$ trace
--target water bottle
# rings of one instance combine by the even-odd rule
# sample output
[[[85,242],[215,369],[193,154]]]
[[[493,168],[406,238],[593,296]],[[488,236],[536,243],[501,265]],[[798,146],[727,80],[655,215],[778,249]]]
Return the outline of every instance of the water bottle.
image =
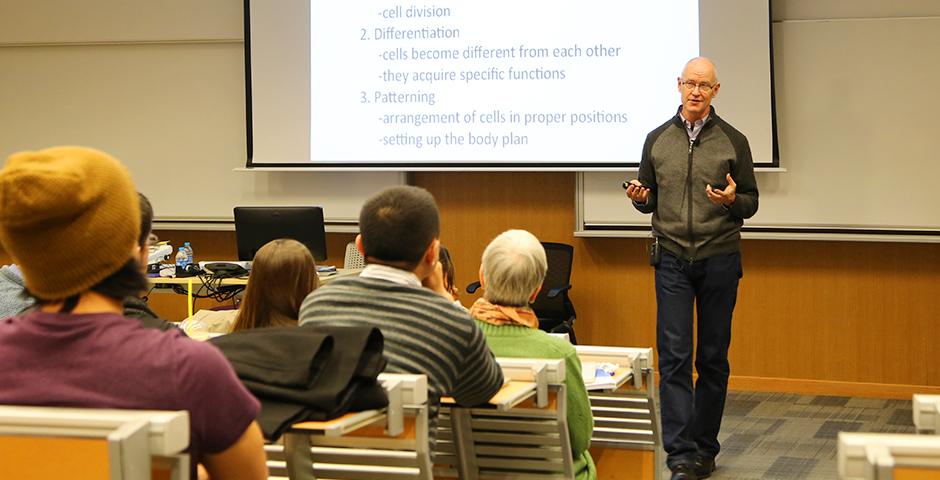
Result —
[[[184,247],[180,246],[175,258],[176,272],[176,276],[185,276],[186,267],[189,263],[189,257]]]
[[[190,242],[186,241],[188,242],[184,242],[184,247],[186,252],[188,256],[188,263],[191,264],[195,264],[194,257],[193,249],[192,248]]]

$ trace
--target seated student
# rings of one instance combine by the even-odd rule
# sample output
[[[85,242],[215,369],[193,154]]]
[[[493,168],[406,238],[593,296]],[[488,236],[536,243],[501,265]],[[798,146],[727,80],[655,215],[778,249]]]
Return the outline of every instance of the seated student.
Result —
[[[439,248],[439,258],[432,274],[422,280],[422,285],[427,288],[452,301],[454,305],[465,312],[470,311],[460,303],[458,292],[455,282],[455,271],[453,263],[448,251],[442,244]]]
[[[143,290],[147,284],[134,257],[139,235],[139,204],[130,175],[120,163],[102,152],[80,147],[58,147],[35,152],[14,153],[0,172],[0,242],[23,272],[26,287],[39,304],[34,311],[0,321],[0,364],[9,367],[0,370],[0,404],[172,410],[188,410],[190,417],[190,451],[193,479],[197,464],[203,464],[213,479],[262,479],[267,477],[261,432],[255,420],[260,404],[240,383],[224,357],[213,346],[189,340],[177,332],[143,328],[139,322],[122,316],[122,299]]]
[[[232,331],[278,326],[296,326],[301,305],[308,294],[316,289],[319,285],[315,262],[308,248],[300,242],[290,239],[277,239],[266,244],[259,249],[254,257],[248,283]]]
[[[576,476],[579,480],[596,478],[596,470],[588,450],[593,430],[593,419],[589,401],[581,373],[581,364],[574,347],[564,340],[552,337],[538,329],[538,318],[528,305],[535,300],[544,280],[547,269],[546,253],[536,236],[524,230],[509,230],[496,237],[484,250],[480,272],[480,281],[485,294],[470,307],[470,313],[485,334],[487,342],[497,356],[524,358],[561,358],[565,359],[567,417]]]
[[[178,329],[175,325],[160,318],[148,305],[145,300],[139,297],[138,293],[125,297],[123,304],[123,316],[130,318],[134,318],[140,321],[143,326],[149,328],[154,328],[165,331],[171,329]],[[135,257],[142,272],[146,272],[149,255],[150,239],[152,235],[153,211],[152,205],[147,197],[138,192],[138,198],[140,210],[140,233],[138,237],[138,244]]]
[[[459,291],[455,283],[455,268],[448,249],[442,245],[439,247],[439,260],[442,270],[443,286],[446,291],[452,296],[455,301],[459,301]]]
[[[18,314],[33,306],[36,301],[26,291],[20,269],[14,264],[0,268],[0,318],[4,318]],[[134,318],[140,321],[143,326],[161,330],[176,329],[175,325],[159,318],[157,314],[150,309],[146,302],[135,293],[126,297],[123,303],[125,317]],[[138,192],[138,197],[140,209],[140,233],[138,239],[138,247],[136,257],[143,273],[146,269],[149,252],[149,239],[152,233],[153,210],[150,202],[144,195]]]
[[[430,432],[435,432],[441,395],[451,395],[459,404],[470,405],[485,403],[501,388],[503,381],[501,370],[487,347],[481,331],[465,312],[453,305],[453,300],[422,286],[422,281],[434,274],[438,266],[439,213],[433,197],[424,189],[403,186],[385,189],[366,201],[359,215],[360,233],[355,240],[367,264],[359,276],[339,278],[311,293],[303,303],[300,314],[300,325],[311,323],[330,325],[375,326],[382,330],[388,372],[422,374],[428,375]]]

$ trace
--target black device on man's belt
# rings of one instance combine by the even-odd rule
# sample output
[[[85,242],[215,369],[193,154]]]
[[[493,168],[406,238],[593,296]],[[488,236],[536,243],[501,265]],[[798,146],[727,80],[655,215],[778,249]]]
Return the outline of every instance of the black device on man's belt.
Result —
[[[649,247],[650,261],[649,259],[650,265],[655,267],[659,265],[661,261],[661,248],[660,243],[658,237],[653,237],[653,240]]]

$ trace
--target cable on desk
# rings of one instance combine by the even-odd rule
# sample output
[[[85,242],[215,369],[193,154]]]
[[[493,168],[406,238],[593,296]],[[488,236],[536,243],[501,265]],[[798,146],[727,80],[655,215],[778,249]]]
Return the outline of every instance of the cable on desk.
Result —
[[[223,285],[222,281],[228,277],[224,276],[200,273],[198,274],[200,286],[192,294],[194,299],[212,299],[219,303],[223,303],[233,299],[239,293],[246,287],[242,285]],[[172,288],[174,292],[185,295],[189,292],[185,285],[178,285],[174,284]]]

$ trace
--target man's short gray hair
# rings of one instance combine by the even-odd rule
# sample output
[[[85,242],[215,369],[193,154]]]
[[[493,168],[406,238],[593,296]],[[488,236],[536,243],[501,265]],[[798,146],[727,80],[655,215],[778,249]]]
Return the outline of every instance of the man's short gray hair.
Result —
[[[523,230],[509,230],[497,236],[485,249],[482,259],[482,271],[485,285],[484,298],[494,304],[508,306],[527,306],[530,297],[542,284],[546,276],[547,262],[545,251],[539,240],[530,232]]]

